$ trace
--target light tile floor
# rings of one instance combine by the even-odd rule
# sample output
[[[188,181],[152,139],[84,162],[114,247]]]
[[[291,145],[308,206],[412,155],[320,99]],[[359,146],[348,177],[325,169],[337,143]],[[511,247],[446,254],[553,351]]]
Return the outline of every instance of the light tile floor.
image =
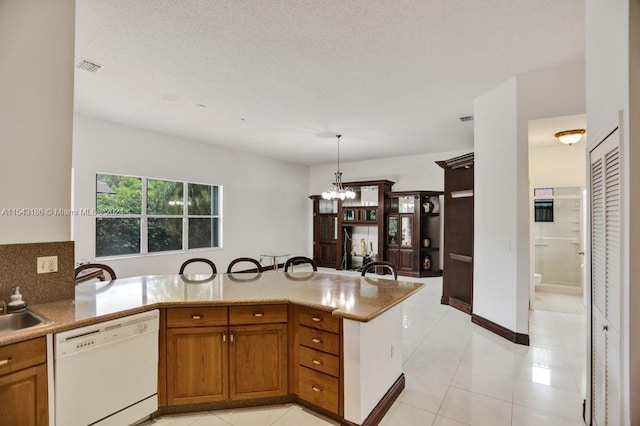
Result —
[[[441,278],[420,279],[427,286],[404,303],[403,353],[406,387],[380,424],[384,426],[524,425],[567,426],[582,425],[582,403],[584,394],[586,345],[586,327],[584,314],[571,314],[538,310],[530,312],[530,347],[513,344],[471,323],[469,316],[449,307],[440,304]],[[208,412],[163,417],[155,421],[148,421],[143,425],[172,426],[269,426],[310,426],[335,425],[336,423],[294,404],[278,406]]]

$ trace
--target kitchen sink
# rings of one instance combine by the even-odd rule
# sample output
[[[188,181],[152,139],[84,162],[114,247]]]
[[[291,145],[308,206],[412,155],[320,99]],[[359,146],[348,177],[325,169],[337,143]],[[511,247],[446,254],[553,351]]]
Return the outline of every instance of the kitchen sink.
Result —
[[[5,314],[6,315],[0,315],[0,336],[6,334],[29,329],[40,326],[49,325],[53,323],[51,320],[28,309],[22,312]]]

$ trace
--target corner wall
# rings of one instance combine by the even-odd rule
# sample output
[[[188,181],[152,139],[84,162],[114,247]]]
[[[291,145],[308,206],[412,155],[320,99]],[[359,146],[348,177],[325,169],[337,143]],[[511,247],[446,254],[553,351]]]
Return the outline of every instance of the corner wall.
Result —
[[[474,106],[475,125],[474,132],[475,170],[474,225],[474,313],[516,333],[528,334],[529,286],[532,275],[530,268],[530,235],[531,219],[529,187],[528,134],[528,124],[530,120],[568,115],[583,114],[585,110],[585,64],[580,62],[545,69],[514,77],[486,94],[475,99]]]
[[[98,172],[120,174],[223,185],[223,249],[218,249],[163,253],[140,256],[112,258],[103,261],[114,268],[119,278],[147,274],[176,274],[183,260],[194,257],[207,257],[215,262],[219,271],[224,271],[231,260],[238,257],[250,257],[259,258],[261,254],[276,253],[306,254],[309,241],[307,222],[311,212],[308,196],[308,168],[232,150],[92,118],[76,114],[73,156],[75,174],[74,209],[95,208],[95,179]],[[76,245],[76,260],[95,259],[95,217],[75,216],[73,226]]]
[[[0,214],[0,244],[61,241],[70,239],[70,221],[68,216],[40,215],[46,209],[71,209],[71,161],[73,114],[75,0],[3,0],[0,4],[0,86],[0,180],[1,184],[0,209],[27,209],[14,215]]]

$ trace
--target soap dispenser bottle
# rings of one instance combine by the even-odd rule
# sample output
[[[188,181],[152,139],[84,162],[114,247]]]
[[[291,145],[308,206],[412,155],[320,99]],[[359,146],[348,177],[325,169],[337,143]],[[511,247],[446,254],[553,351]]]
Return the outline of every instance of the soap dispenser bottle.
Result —
[[[19,287],[15,287],[13,293],[10,297],[10,301],[7,305],[7,312],[20,312],[26,310],[26,304],[22,298],[22,296],[19,290]]]

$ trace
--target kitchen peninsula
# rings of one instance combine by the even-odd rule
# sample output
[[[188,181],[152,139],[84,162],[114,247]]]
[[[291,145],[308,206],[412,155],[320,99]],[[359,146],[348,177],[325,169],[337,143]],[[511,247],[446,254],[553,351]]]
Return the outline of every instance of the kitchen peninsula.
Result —
[[[404,387],[402,365],[402,301],[421,289],[424,284],[318,272],[287,273],[148,276],[120,279],[105,283],[88,283],[76,287],[76,299],[33,306],[34,310],[54,321],[54,325],[36,333],[55,333],[154,309],[160,311],[158,395],[158,415],[170,413],[289,402],[297,402],[349,425],[376,425]]]

